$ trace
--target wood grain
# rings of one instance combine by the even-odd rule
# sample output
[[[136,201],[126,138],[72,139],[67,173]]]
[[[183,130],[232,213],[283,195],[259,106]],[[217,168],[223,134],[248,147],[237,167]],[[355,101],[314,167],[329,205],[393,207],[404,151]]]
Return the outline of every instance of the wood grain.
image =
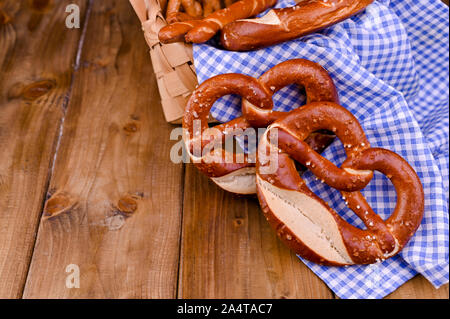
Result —
[[[442,286],[438,289],[435,289],[430,282],[426,280],[422,275],[418,275],[400,287],[395,291],[386,297],[386,299],[449,299],[449,285],[447,284]]]
[[[84,14],[86,1],[82,0],[60,1],[11,1],[0,1],[0,148],[2,152],[0,159],[0,298],[16,298],[21,296],[33,248],[41,210],[46,191],[54,150],[66,97],[70,88],[72,69],[77,50],[80,30],[69,30],[65,28],[64,21],[66,16],[65,8],[68,3],[78,4],[82,15]]]
[[[185,180],[183,214],[182,243],[180,261],[179,298],[332,298],[332,294],[323,282],[317,277],[293,254],[279,241],[260,211],[256,198],[240,197],[223,191],[207,178],[199,173],[192,164],[187,164]]]
[[[54,172],[50,182],[49,198],[46,202],[23,298],[172,298],[176,296],[182,189],[182,166],[170,163],[168,136],[172,127],[164,121],[155,80],[142,32],[128,1],[93,1],[80,67],[76,74]],[[66,267],[72,263],[80,267],[80,288],[66,288]]]

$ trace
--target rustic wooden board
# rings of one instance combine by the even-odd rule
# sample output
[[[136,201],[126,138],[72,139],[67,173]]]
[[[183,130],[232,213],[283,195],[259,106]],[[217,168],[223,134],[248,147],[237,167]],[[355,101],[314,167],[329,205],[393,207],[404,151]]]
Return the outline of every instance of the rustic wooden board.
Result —
[[[81,60],[80,69],[76,72],[73,90],[64,124],[63,135],[50,185],[49,196],[45,206],[23,298],[172,298],[176,296],[181,210],[182,166],[170,163],[168,138],[172,126],[164,122],[155,79],[149,59],[148,51],[135,15],[128,1],[93,1]],[[66,273],[66,267],[71,264],[78,265],[80,272],[80,288],[66,288],[66,280],[72,272]]]
[[[80,30],[67,30],[64,25],[66,5],[70,3],[78,4],[82,15],[85,11],[86,0],[54,1],[25,1],[9,0],[0,2],[0,148],[2,152],[0,159],[0,298],[16,298],[21,296],[34,244],[41,210],[47,187],[49,172],[67,95],[71,84],[72,64],[74,63],[80,36]]]
[[[225,192],[198,172],[193,165],[187,163],[184,192],[182,241],[180,261],[179,298],[332,298],[333,295],[323,282],[317,277],[293,254],[279,241],[260,211],[256,198],[241,197]]]

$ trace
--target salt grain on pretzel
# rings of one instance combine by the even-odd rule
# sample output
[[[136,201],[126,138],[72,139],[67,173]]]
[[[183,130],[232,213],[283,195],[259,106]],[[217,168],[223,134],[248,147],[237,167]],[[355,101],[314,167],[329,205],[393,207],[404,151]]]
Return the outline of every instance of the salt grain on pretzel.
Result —
[[[304,59],[293,59],[281,63],[268,70],[262,75],[258,79],[262,84],[269,88],[274,93],[286,86],[292,84],[296,84],[305,89],[307,99],[307,103],[319,101],[327,101],[339,103],[338,94],[332,79],[326,70],[317,63]],[[255,106],[243,99],[242,106],[242,111],[247,120],[255,127],[266,127],[280,116],[285,112],[278,112],[271,109],[262,109]]]
[[[354,264],[368,264],[378,262],[393,256],[401,250],[420,225],[424,208],[424,197],[422,185],[416,173],[406,161],[396,154],[385,149],[371,148],[357,120],[346,110],[337,104],[326,102],[315,102],[293,111],[273,123],[261,139],[258,151],[256,167],[258,197],[265,216],[282,241],[297,254],[309,260],[320,264],[340,266]],[[308,167],[312,172],[326,183],[342,191],[342,197],[348,207],[354,211],[368,228],[363,230],[353,226],[345,221],[319,197],[312,192],[298,174],[294,164],[294,159],[304,163],[312,163]],[[391,216],[385,221],[375,214],[359,191],[347,191],[364,187],[370,180],[373,170],[379,171],[389,177],[397,192],[397,205]],[[340,140],[352,147],[346,149],[347,159],[342,165],[341,169],[312,151],[303,141],[310,131],[319,128],[329,129],[333,126]],[[279,133],[276,145],[268,137],[275,132]],[[269,173],[264,170],[276,162],[276,169]],[[316,169],[311,169],[314,162]],[[266,153],[271,155],[268,160]],[[302,125],[296,126],[297,121]]]
[[[261,90],[271,97],[273,93],[287,85],[295,83],[305,88],[308,101],[327,101],[338,102],[337,91],[331,78],[321,66],[313,62],[302,59],[296,59],[281,63],[264,73],[258,80],[237,74],[227,74],[214,77],[206,81],[195,90],[188,103],[184,117],[185,128],[190,128],[190,136],[185,139],[186,145],[193,145],[199,138],[202,148],[214,140],[223,142],[229,130],[238,128],[242,130],[249,128],[265,127],[286,113],[274,111],[272,103],[262,103],[257,99],[258,105],[246,99],[246,94],[252,94],[251,90],[259,84]],[[222,153],[217,159],[217,164],[204,165],[205,160],[202,161],[202,165],[196,165],[200,170],[215,181],[219,186],[231,192],[248,194],[256,192],[254,164],[247,161],[248,157],[244,157],[245,163],[237,164],[225,163],[226,154]],[[242,108],[243,116],[232,121],[215,127],[208,131],[206,127],[202,128],[202,136],[196,136],[193,132],[193,121],[198,118],[207,123],[206,117],[212,105],[216,99],[233,91],[238,92],[243,98]],[[320,153],[332,142],[335,137],[332,133],[311,131],[304,141],[314,151]],[[215,131],[213,138],[208,135],[205,139],[203,132]],[[213,160],[211,155],[208,155],[209,161]],[[245,170],[234,172],[245,167]],[[240,85],[241,91],[236,90]],[[233,87],[228,87],[231,83]],[[246,89],[251,91],[242,91]]]
[[[243,130],[250,127],[249,123],[242,117],[221,125],[214,127],[214,136],[208,136],[208,117],[210,109],[216,100],[223,96],[230,94],[236,94],[263,108],[272,107],[272,94],[253,77],[240,74],[223,74],[211,78],[202,83],[193,93],[187,104],[183,119],[183,139],[190,156],[197,168],[212,179],[218,185],[224,189],[235,193],[248,194],[255,193],[255,176],[254,163],[250,163],[246,154],[240,163],[235,160],[236,154],[231,154],[222,148],[219,154],[205,152],[205,146],[221,142],[226,138],[225,132],[229,129],[235,130],[239,128]],[[200,121],[200,132],[194,132],[195,121]],[[199,145],[200,154],[195,154],[194,150],[195,144]],[[231,161],[226,160],[231,157]]]

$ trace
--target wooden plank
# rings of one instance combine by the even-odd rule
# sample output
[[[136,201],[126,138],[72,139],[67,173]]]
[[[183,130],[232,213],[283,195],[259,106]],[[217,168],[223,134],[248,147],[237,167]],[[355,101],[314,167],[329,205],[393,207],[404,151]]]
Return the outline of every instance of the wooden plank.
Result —
[[[187,164],[186,171],[184,193],[182,239],[180,262],[179,298],[332,298],[333,295],[323,282],[317,277],[292,253],[279,241],[263,216],[256,198],[240,197],[223,191],[207,178],[199,173],[192,164]]]
[[[400,287],[395,291],[385,298],[388,299],[449,299],[449,285],[447,284],[442,286],[438,289],[435,289],[422,275],[418,275]]]
[[[50,185],[50,189],[38,235],[24,294],[24,298],[170,298],[176,295],[181,210],[182,166],[169,162],[169,134],[172,126],[164,122],[157,87],[148,52],[138,21],[128,1],[93,1],[80,67],[77,72],[64,125],[63,135]],[[76,275],[76,267],[67,273],[66,267],[72,264],[78,266],[80,273],[79,288],[67,288],[66,281],[70,275]]]
[[[87,0],[53,1],[23,1],[9,0],[0,2],[0,148],[2,152],[0,159],[0,298],[17,298],[21,296],[27,273],[46,190],[57,137],[64,110],[65,98],[71,85],[72,65],[75,60],[81,30],[77,29],[67,30],[64,23],[66,17],[65,8],[68,3],[78,4],[83,20]]]

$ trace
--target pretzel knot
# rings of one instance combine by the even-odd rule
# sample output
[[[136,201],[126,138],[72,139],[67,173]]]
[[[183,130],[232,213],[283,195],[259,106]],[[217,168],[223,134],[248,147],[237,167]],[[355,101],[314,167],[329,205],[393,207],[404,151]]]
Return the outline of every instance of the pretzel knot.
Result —
[[[330,101],[338,103],[338,96],[333,81],[325,69],[313,62],[302,59],[295,59],[278,64],[256,79],[252,77],[240,74],[224,74],[213,77],[203,82],[193,93],[187,104],[183,120],[184,133],[183,138],[190,156],[199,170],[209,177],[218,185],[227,191],[243,194],[251,194],[256,192],[255,175],[255,159],[247,154],[239,154],[223,148],[215,148],[218,144],[222,145],[228,137],[247,136],[252,135],[251,128],[264,128],[286,113],[273,111],[272,95],[280,89],[290,84],[296,84],[305,89],[308,102],[321,101]],[[243,98],[242,107],[243,115],[229,122],[210,128],[207,121],[209,112],[215,101],[221,97],[230,94],[237,94]],[[330,132],[312,132],[305,141],[315,150],[320,152],[331,143],[335,136]]]
[[[271,124],[260,140],[256,163],[257,193],[264,214],[283,242],[297,254],[311,261],[326,265],[368,264],[378,262],[393,256],[401,250],[420,225],[424,208],[424,196],[421,182],[412,167],[400,156],[388,150],[371,147],[358,121],[349,111],[337,104],[329,102],[315,102],[290,112]],[[315,176],[323,182],[341,191],[342,198],[348,206],[365,224],[366,229],[360,229],[351,225],[344,220],[320,198],[309,189],[296,170],[294,160],[308,167]],[[374,170],[380,171],[392,181],[397,193],[397,204],[394,211],[385,222],[374,212],[359,191],[370,182]],[[309,147],[304,141],[310,132],[319,129],[331,129],[344,145],[347,157],[340,169]]]

